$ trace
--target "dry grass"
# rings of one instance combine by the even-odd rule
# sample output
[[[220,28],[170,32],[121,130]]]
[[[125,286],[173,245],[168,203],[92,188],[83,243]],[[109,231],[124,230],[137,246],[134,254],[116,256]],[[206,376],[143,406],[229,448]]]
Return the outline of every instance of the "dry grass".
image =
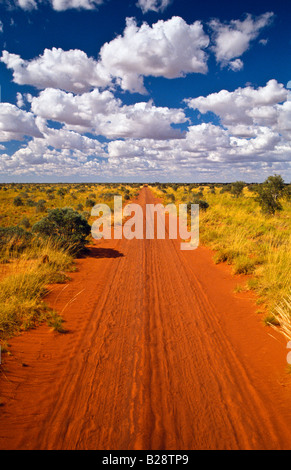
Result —
[[[47,291],[47,286],[52,283],[63,282],[67,279],[65,272],[73,268],[73,259],[66,251],[55,247],[51,240],[25,251],[20,258],[16,259],[11,258],[9,272],[0,282],[0,341],[3,345],[6,339],[22,331],[32,328],[45,321],[55,330],[62,331],[62,321],[60,316],[46,305],[43,299]],[[45,258],[48,262],[42,263],[41,260]]]
[[[276,306],[275,311],[276,315],[276,319],[278,323],[278,325],[271,325],[276,329],[280,329],[281,333],[286,337],[287,341],[291,341],[291,295],[290,295],[285,299],[280,303],[280,304]]]
[[[44,298],[49,284],[64,282],[68,279],[66,273],[73,269],[73,258],[65,249],[55,245],[51,240],[44,242],[37,237],[28,238],[15,236],[5,242],[0,243],[0,343],[4,348],[7,338],[33,327],[45,321],[55,330],[63,332],[62,317],[45,305]],[[90,224],[92,220],[90,216],[92,203],[106,203],[113,209],[114,195],[122,195],[124,201],[134,198],[139,190],[139,185],[115,184],[87,184],[0,184],[0,227],[11,227],[20,226],[29,234],[33,225],[47,214],[47,210],[57,208],[70,207],[84,215]],[[40,200],[44,201],[43,208],[39,209],[37,204]],[[21,198],[21,205],[15,205],[15,198]],[[45,264],[40,261],[46,259]]]
[[[246,288],[254,290],[257,294],[258,302],[265,313],[264,323],[268,324],[280,323],[282,331],[291,325],[291,319],[288,310],[290,303],[289,293],[291,276],[291,227],[290,223],[291,209],[291,202],[283,201],[283,211],[271,217],[263,214],[252,192],[245,188],[242,196],[235,198],[229,193],[221,193],[220,188],[215,188],[215,195],[208,186],[204,186],[202,199],[208,201],[209,207],[206,212],[200,211],[200,243],[210,247],[215,251],[214,260],[217,263],[225,262],[231,265],[234,274],[246,274],[251,275]],[[154,192],[167,204],[173,196],[176,204],[189,201],[195,197],[200,190],[196,188],[189,189],[186,185],[181,185],[175,190],[170,185],[165,189],[153,188]]]
[[[25,223],[24,219],[28,220],[30,227],[46,214],[47,209],[70,207],[81,212],[85,212],[88,217],[90,217],[91,208],[88,204],[88,200],[96,201],[96,203],[102,203],[106,202],[111,208],[113,204],[113,194],[125,196],[127,194],[132,199],[139,189],[139,185],[115,184],[85,184],[0,184],[0,226],[5,227]],[[44,208],[44,212],[38,210],[35,204],[41,200],[45,201]],[[23,205],[19,206],[14,206],[14,198],[20,197]]]

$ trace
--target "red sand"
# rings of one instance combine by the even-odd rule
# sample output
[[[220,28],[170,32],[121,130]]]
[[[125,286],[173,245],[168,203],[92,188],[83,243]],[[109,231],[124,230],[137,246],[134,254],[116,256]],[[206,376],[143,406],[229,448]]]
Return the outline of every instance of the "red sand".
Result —
[[[10,340],[12,356],[5,356],[0,375],[0,395],[5,403],[0,408],[0,449],[93,449],[124,450],[252,449],[291,449],[291,378],[286,373],[286,340],[263,325],[251,294],[234,294],[234,287],[244,277],[232,276],[229,266],[213,264],[211,251],[203,247],[191,252],[182,252],[178,242],[173,240],[109,240],[96,242],[89,257],[77,261],[78,269],[68,284],[55,286],[47,298],[49,304],[63,314],[68,334],[51,333],[46,325]],[[139,195],[139,204],[155,202],[152,193],[146,187]]]

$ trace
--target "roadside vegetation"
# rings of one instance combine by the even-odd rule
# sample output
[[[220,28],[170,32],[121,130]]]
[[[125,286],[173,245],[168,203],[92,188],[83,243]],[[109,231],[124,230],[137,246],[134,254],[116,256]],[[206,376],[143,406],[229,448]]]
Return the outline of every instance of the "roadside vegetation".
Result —
[[[69,272],[74,270],[74,260],[90,241],[91,209],[96,203],[106,203],[113,209],[113,195],[122,195],[125,203],[134,198],[140,190],[140,184],[83,184],[0,184],[0,343],[3,349],[9,337],[45,321],[56,331],[64,331],[62,318],[45,304],[45,296],[51,283],[67,282]],[[256,291],[259,311],[263,313],[265,323],[281,330],[291,340],[290,282],[291,264],[290,242],[291,238],[290,216],[291,212],[290,185],[286,185],[279,175],[270,176],[263,184],[247,184],[241,181],[225,184],[164,184],[158,183],[150,185],[157,197],[161,198],[164,204],[175,203],[200,204],[200,242],[214,249],[214,262],[231,264],[233,273],[247,275],[247,282],[237,286],[237,291],[252,290]]]
[[[14,335],[45,322],[55,331],[64,332],[63,321],[59,314],[46,305],[45,296],[51,284],[67,282],[69,271],[75,270],[74,259],[85,250],[85,245],[90,242],[91,222],[91,208],[97,203],[106,203],[113,209],[113,195],[122,195],[125,201],[135,198],[141,185],[110,184],[0,184],[0,343],[3,353],[7,348],[7,341]]]
[[[238,291],[250,289],[256,291],[260,313],[262,311],[265,324],[271,324],[285,333],[287,337],[291,339],[290,279],[291,273],[291,229],[290,218],[291,214],[290,185],[286,185],[279,174],[269,177],[263,184],[246,184],[242,182],[235,182],[231,184],[154,184],[152,187],[157,197],[161,198],[165,204],[172,203],[200,203],[200,243],[210,247],[215,251],[214,259],[215,263],[226,263],[232,266],[233,273],[249,275],[246,284],[236,286]]]

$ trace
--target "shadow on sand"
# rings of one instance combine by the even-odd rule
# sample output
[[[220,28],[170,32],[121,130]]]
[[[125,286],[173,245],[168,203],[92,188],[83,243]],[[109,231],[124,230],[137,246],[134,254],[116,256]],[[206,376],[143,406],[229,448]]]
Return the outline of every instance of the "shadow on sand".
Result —
[[[88,247],[84,253],[79,257],[84,258],[115,258],[124,257],[123,253],[122,253],[117,250],[112,249],[108,248]]]

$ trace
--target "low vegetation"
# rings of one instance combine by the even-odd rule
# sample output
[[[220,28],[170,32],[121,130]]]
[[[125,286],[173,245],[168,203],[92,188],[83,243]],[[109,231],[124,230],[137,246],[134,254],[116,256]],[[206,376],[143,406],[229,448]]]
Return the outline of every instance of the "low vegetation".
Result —
[[[60,209],[53,209],[48,211],[48,215],[43,218],[32,226],[32,232],[37,234],[41,237],[45,239],[51,238],[53,240],[57,247],[61,247],[67,250],[68,252],[76,254],[84,250],[87,238],[90,233],[91,228],[85,217],[77,211],[70,208],[64,208]]]
[[[65,282],[67,278],[66,272],[73,269],[73,259],[66,250],[56,246],[50,239],[45,242],[38,241],[34,244],[27,245],[25,250],[15,258],[11,257],[8,265],[4,265],[6,269],[6,275],[2,275],[2,279],[0,279],[0,341],[2,345],[8,338],[24,330],[34,327],[45,320],[54,330],[63,331],[62,320],[59,315],[47,306],[43,299],[47,291],[47,285],[54,283]]]
[[[60,332],[64,331],[62,318],[45,304],[45,297],[50,284],[65,282],[68,278],[66,273],[74,269],[74,258],[80,254],[90,239],[91,223],[90,211],[92,206],[97,202],[105,202],[113,209],[113,195],[121,195],[126,199],[135,198],[141,185],[99,184],[0,184],[0,330],[0,343],[3,353],[7,341],[10,337],[23,331],[45,322],[53,329]]]
[[[91,208],[96,202],[108,204],[113,209],[113,195],[122,195],[125,202],[134,198],[139,192],[140,184],[4,184],[0,185],[0,340],[2,348],[9,337],[45,321],[56,331],[63,331],[62,319],[46,305],[44,301],[48,286],[53,283],[66,281],[68,272],[74,268],[74,259],[90,240]],[[270,176],[263,184],[247,184],[241,181],[225,184],[167,184],[155,183],[150,186],[155,193],[165,204],[172,203],[200,204],[200,242],[212,248],[215,252],[214,259],[216,263],[229,263],[232,267],[233,273],[247,275],[247,281],[237,285],[237,291],[252,289],[257,293],[257,301],[264,314],[265,323],[281,330],[291,340],[290,285],[291,262],[290,249],[291,234],[290,219],[291,212],[290,185],[286,185],[279,175]]]
[[[214,259],[216,263],[227,263],[231,265],[234,274],[242,274],[249,275],[247,283],[239,286],[240,290],[253,289],[257,294],[257,301],[264,314],[264,322],[279,327],[291,337],[290,284],[291,262],[291,254],[290,250],[291,234],[290,217],[291,213],[290,192],[290,185],[286,185],[279,174],[270,177],[262,184],[248,184],[241,182],[230,184],[206,184],[202,185],[190,184],[153,184],[152,188],[158,197],[162,198],[165,204],[172,202],[178,203],[200,203],[200,235],[200,243],[212,248],[215,252]],[[202,200],[207,202],[207,207],[203,205]]]

